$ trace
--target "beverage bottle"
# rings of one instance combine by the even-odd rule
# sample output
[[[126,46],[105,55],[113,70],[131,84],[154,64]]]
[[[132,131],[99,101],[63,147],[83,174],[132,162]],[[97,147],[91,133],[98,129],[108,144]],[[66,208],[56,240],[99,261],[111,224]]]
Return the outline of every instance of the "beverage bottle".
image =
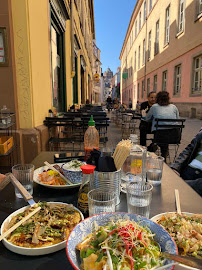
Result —
[[[3,105],[3,108],[1,110],[1,115],[2,123],[3,125],[7,125],[11,123],[10,110],[5,106],[7,105]]]
[[[130,139],[133,145],[132,146],[130,153],[125,162],[123,165],[122,170],[126,175],[129,175],[134,176],[132,175],[138,176],[140,177],[139,181],[140,180],[146,181],[146,161],[147,151],[146,147],[145,147],[138,145],[138,138],[136,134],[131,134],[129,139]],[[137,176],[136,179],[138,178]]]
[[[93,174],[94,170],[96,167],[92,165],[82,165],[80,168],[82,169],[83,177],[82,183],[79,190],[78,196],[78,200],[77,205],[78,209],[82,212],[85,218],[88,217],[89,213],[88,204],[88,196],[87,196],[89,189],[89,183],[92,182]]]
[[[84,160],[87,161],[90,156],[90,152],[94,150],[93,149],[99,150],[99,134],[96,128],[95,127],[95,121],[93,120],[93,116],[91,115],[90,121],[88,123],[88,128],[85,133],[84,136],[84,146],[85,156]]]

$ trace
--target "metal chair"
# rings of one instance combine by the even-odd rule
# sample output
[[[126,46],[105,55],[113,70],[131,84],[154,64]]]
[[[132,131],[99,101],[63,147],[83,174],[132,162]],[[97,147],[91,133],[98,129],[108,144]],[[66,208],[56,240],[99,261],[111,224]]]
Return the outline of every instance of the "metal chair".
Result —
[[[156,121],[153,142],[157,144],[161,149],[161,153],[162,155],[162,151],[168,147],[168,156],[170,160],[170,157],[169,146],[173,146],[174,148],[174,155],[173,162],[175,161],[181,140],[182,134],[182,130],[185,126],[184,125],[184,121],[185,123],[186,119],[168,119],[156,118],[155,121]],[[165,158],[166,160],[166,155]]]

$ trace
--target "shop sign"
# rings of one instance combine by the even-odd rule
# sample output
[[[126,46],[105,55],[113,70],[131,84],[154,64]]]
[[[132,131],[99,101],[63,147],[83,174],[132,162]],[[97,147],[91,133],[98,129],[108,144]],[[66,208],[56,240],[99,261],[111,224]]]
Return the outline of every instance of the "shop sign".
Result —
[[[100,75],[97,73],[96,72],[93,76],[95,82],[100,82]]]

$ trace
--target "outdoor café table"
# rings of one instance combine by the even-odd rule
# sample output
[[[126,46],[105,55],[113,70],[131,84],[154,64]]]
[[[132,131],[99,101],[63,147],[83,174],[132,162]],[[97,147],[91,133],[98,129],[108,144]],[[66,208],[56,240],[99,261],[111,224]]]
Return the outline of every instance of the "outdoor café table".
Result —
[[[150,217],[163,212],[176,210],[175,206],[174,189],[178,189],[180,194],[181,210],[185,212],[198,213],[202,213],[202,198],[194,191],[164,163],[162,185],[157,187],[154,187],[151,206]],[[51,254],[39,256],[25,256],[16,254],[5,248],[1,241],[0,246],[0,269],[4,270],[69,270],[73,269],[73,268],[67,258],[65,249],[59,251]],[[33,196],[35,201],[52,201],[70,203],[74,204],[76,207],[78,188],[73,189],[59,190],[47,188],[34,184],[34,191]],[[0,225],[6,217],[16,210],[27,205],[23,199],[16,199],[14,192],[14,188],[10,182],[0,193]],[[50,163],[54,163],[54,152],[41,152],[32,162],[35,166],[35,168],[43,166],[43,162],[47,161]],[[127,211],[126,195],[122,193],[121,196],[121,203],[116,207],[116,211]],[[184,269],[180,266],[176,266],[175,270]]]

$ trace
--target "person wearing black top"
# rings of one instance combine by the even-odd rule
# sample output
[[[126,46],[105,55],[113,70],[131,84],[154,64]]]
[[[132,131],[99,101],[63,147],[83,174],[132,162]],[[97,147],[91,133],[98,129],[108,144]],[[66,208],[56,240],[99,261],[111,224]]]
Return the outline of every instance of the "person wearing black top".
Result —
[[[143,102],[141,105],[140,110],[143,118],[140,123],[139,130],[140,128],[140,145],[145,146],[146,146],[146,135],[151,133],[151,126],[152,126],[151,122],[147,122],[144,120],[145,114],[147,114],[152,106],[152,105],[156,103],[156,93],[152,91],[152,92],[149,93],[147,97],[148,99],[148,101]]]
[[[112,100],[111,96],[108,96],[107,101],[107,106],[108,111],[109,113],[110,109],[112,109]]]

